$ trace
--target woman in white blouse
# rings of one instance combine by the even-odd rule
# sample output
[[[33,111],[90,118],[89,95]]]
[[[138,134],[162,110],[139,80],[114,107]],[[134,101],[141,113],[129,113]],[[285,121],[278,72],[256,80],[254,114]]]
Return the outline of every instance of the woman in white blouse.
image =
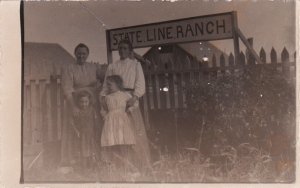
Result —
[[[100,102],[105,100],[103,99],[107,93],[106,77],[113,75],[119,75],[123,79],[123,83],[125,90],[129,92],[133,97],[127,101],[127,107],[136,106],[139,100],[139,98],[143,96],[145,92],[145,80],[142,67],[140,63],[135,59],[142,60],[140,56],[134,53],[132,45],[130,41],[126,40],[119,41],[118,47],[120,59],[113,63],[108,66],[106,73],[105,78],[100,96]],[[151,166],[150,154],[149,146],[144,123],[141,112],[139,107],[138,107],[128,112],[131,117],[134,124],[136,135],[136,142],[137,144],[133,146],[134,154],[137,158],[135,161],[135,165],[140,169],[144,169]]]

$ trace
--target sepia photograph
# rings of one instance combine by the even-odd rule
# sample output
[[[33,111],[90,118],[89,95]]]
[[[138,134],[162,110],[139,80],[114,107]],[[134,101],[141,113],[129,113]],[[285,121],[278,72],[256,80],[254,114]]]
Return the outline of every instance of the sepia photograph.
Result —
[[[296,1],[290,0],[243,1],[235,0],[213,1],[204,0],[194,1],[21,1],[20,12],[22,43],[22,108],[21,143],[21,164],[20,183],[206,183],[274,183],[295,184],[296,177]]]

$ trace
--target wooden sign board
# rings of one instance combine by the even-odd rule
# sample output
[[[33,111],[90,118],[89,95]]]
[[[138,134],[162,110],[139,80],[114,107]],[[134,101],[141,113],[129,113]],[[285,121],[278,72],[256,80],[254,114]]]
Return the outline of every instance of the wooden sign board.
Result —
[[[236,11],[217,14],[209,15],[181,19],[168,21],[142,25],[127,27],[112,29],[106,31],[107,47],[107,53],[108,63],[112,63],[112,51],[118,49],[118,42],[123,39],[127,39],[132,42],[134,48],[148,47],[158,45],[176,43],[181,43],[202,41],[206,41],[226,39],[233,39],[234,47],[235,63],[239,62],[239,56],[240,52],[239,43],[239,37],[250,52],[255,58],[258,63],[261,63],[261,60],[238,27],[237,15]]]
[[[234,28],[233,29],[234,21],[234,16],[233,12],[229,12],[225,13],[211,15],[201,16],[169,21],[136,26],[120,28],[115,29],[107,30],[107,34],[108,46],[109,50],[118,50],[118,42],[123,39],[127,39],[131,41],[134,48],[145,47],[156,45],[174,43],[179,43],[201,41],[216,40],[225,39],[229,39],[233,38]]]

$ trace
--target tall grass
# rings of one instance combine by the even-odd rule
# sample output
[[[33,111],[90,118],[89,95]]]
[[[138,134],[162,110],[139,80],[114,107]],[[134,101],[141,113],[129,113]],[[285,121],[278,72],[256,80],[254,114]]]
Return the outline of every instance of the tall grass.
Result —
[[[61,182],[147,182],[157,182],[161,183],[170,182],[181,182],[179,183],[197,182],[201,183],[208,182],[214,183],[229,182],[251,182],[255,183],[268,182],[289,182],[293,181],[292,175],[294,170],[293,166],[286,168],[279,174],[275,171],[275,162],[270,155],[246,143],[243,143],[236,148],[229,146],[225,146],[221,148],[215,148],[217,152],[209,157],[207,157],[195,148],[186,148],[182,150],[176,155],[171,155],[167,154],[161,155],[157,161],[153,163],[152,170],[145,173],[127,173],[119,169],[112,165],[99,165],[94,170],[86,171],[73,171],[66,174],[60,173],[57,168],[41,169],[33,169],[30,171],[25,173],[25,181],[52,182],[50,181]]]

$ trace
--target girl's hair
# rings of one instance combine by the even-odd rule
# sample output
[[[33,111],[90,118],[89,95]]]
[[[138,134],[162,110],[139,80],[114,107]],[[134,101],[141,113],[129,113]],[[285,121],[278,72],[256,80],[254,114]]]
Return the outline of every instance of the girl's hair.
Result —
[[[92,97],[91,93],[85,90],[81,90],[83,91],[80,91],[76,93],[75,94],[75,101],[77,102],[75,102],[77,106],[78,106],[80,99],[84,97],[88,97],[91,105],[92,101],[93,103],[92,98]]]
[[[118,75],[113,75],[109,76],[106,78],[108,82],[109,81],[116,83],[116,84],[120,90],[124,90],[123,82],[122,78]]]
[[[130,51],[134,50],[133,49],[132,43],[127,39],[122,39],[118,44],[118,48],[119,48],[121,44],[127,44],[128,46]]]
[[[74,52],[76,55],[76,51],[80,48],[86,48],[88,53],[89,53],[89,49],[87,45],[83,43],[78,44],[75,48]]]

